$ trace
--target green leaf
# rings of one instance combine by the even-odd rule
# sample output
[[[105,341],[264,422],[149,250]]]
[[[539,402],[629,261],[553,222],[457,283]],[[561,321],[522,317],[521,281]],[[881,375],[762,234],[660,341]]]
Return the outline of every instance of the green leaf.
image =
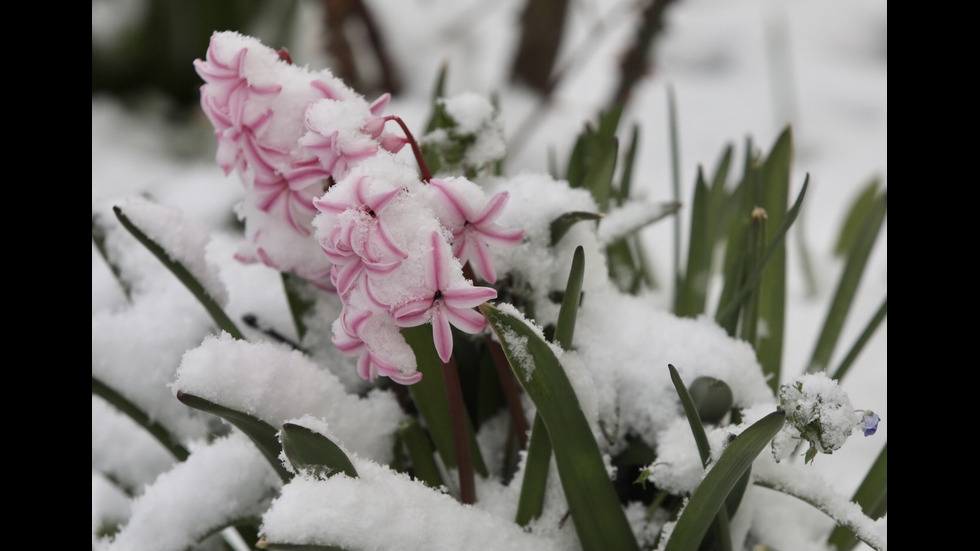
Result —
[[[205,308],[220,329],[226,331],[234,338],[244,340],[245,338],[221,307],[210,295],[199,281],[178,261],[173,260],[167,252],[158,244],[150,238],[141,230],[125,215],[120,207],[114,206],[113,211],[124,227],[170,270],[180,280]]]
[[[809,373],[826,370],[841,333],[872,251],[885,220],[887,211],[887,195],[883,194],[878,197],[863,223],[848,256],[836,290],[806,371]]]
[[[762,181],[759,175],[758,159],[754,156],[751,138],[747,138],[743,174],[741,179],[729,198],[723,204],[722,227],[726,230],[720,234],[725,236],[725,254],[722,268],[723,282],[722,291],[715,310],[715,320],[730,336],[735,337],[741,305],[731,301],[744,283],[745,273],[745,247],[751,211],[755,203],[756,190]],[[729,311],[723,311],[724,305],[733,304]]]
[[[415,353],[419,371],[423,374],[422,380],[408,387],[410,393],[422,417],[424,423],[445,466],[451,469],[457,468],[457,464],[449,404],[442,372],[442,362],[433,344],[432,331],[430,323],[414,327],[402,328],[401,333]],[[466,421],[469,431],[474,471],[482,476],[488,476],[488,471],[481,454],[472,430],[472,422],[466,414]]]
[[[101,216],[93,212],[92,219],[92,238],[97,250],[110,269],[110,270],[123,291],[127,299],[131,299],[132,288],[130,282],[126,280],[117,261],[111,257],[105,246],[105,239],[107,234],[107,230]]]
[[[307,329],[303,318],[311,311],[315,304],[316,289],[309,281],[290,272],[281,272],[281,277],[291,315],[300,344],[305,336]]]
[[[786,240],[781,237],[763,272],[759,287],[757,316],[765,324],[766,330],[762,332],[757,331],[753,343],[760,364],[774,392],[778,392],[778,384],[781,379],[781,368],[784,342],[786,302]],[[789,199],[790,176],[793,154],[792,128],[788,125],[777,138],[762,166],[762,206],[767,214],[766,225],[770,228],[781,228],[785,220]]]
[[[529,522],[540,515],[543,509],[545,489],[552,448],[545,424],[539,412],[536,412],[525,465],[525,472],[518,504],[516,522],[525,527]],[[563,349],[570,349],[573,340],[575,323],[579,306],[584,274],[584,248],[578,245],[574,252],[568,280],[563,295],[555,330],[554,341]]]
[[[710,446],[701,420],[701,416],[692,397],[676,369],[672,364],[668,364],[671,379],[679,396],[693,434],[702,462],[702,466],[707,468],[710,460]],[[711,536],[713,547],[716,551],[731,551],[729,519],[726,508],[719,511],[712,523],[712,529]]]
[[[188,458],[189,452],[167,428],[155,421],[142,409],[93,375],[92,380],[92,393],[102,398],[121,412],[125,414],[142,427],[159,442],[179,460],[183,461]]]
[[[699,165],[691,213],[690,232],[686,269],[684,275],[678,277],[678,286],[675,296],[674,312],[677,316],[694,318],[703,313],[706,299],[715,242],[715,237],[711,232],[713,223],[710,211],[710,192],[702,170]]]
[[[887,511],[887,444],[886,444],[869,470],[851,500],[861,506],[864,513],[870,518],[879,520]],[[828,538],[828,544],[835,546],[840,551],[850,551],[859,542],[853,531],[843,525],[837,525]]]
[[[299,544],[279,543],[266,541],[263,536],[255,546],[258,549],[274,551],[352,551],[344,547],[321,544]]]
[[[785,236],[798,214],[808,186],[809,175],[807,175],[797,199],[784,220],[782,226],[770,242],[762,256],[760,262],[741,287],[724,307],[720,309],[716,317],[720,325],[726,326],[721,320],[729,320],[732,315],[737,313],[742,303],[759,283],[764,269],[768,261],[776,252],[784,240]]]
[[[569,380],[551,347],[539,334],[522,320],[486,303],[480,306],[502,346],[517,379],[531,398],[542,418],[551,441],[559,475],[583,551],[616,549],[621,550],[637,550],[638,545],[608,474],[599,448]]]
[[[578,222],[585,220],[598,220],[602,218],[604,214],[591,212],[577,211],[573,211],[561,215],[552,221],[550,227],[550,245],[555,246],[573,225]]]
[[[353,478],[358,477],[355,467],[346,454],[340,447],[327,437],[311,429],[292,423],[284,423],[280,432],[280,437],[284,454],[296,471],[309,470],[318,477],[327,478],[341,472]]]
[[[693,399],[675,367],[671,364],[667,364],[672,382],[678,394],[693,434],[701,459],[703,467],[707,467],[710,457],[710,445],[703,427],[699,413]]]
[[[665,551],[687,551],[698,548],[708,529],[728,497],[755,459],[765,448],[782,427],[785,421],[785,412],[780,409],[764,417],[746,429],[731,442],[694,492],[677,521],[666,544]]]
[[[580,299],[584,276],[584,249],[580,244],[574,251],[570,270],[558,316],[555,332],[555,343],[567,351],[571,347]]]
[[[176,399],[190,407],[214,414],[226,420],[246,434],[266,458],[284,482],[288,482],[292,476],[282,464],[279,458],[281,446],[277,436],[277,430],[267,423],[251,415],[212,402],[204,398],[178,391]]]
[[[429,438],[416,419],[408,418],[399,428],[397,432],[405,446],[406,451],[411,462],[415,477],[430,487],[438,488],[445,484],[434,457],[435,451]]]
[[[675,203],[681,203],[680,190],[680,164],[679,141],[677,127],[677,114],[675,97],[673,85],[668,82],[667,89],[670,155],[671,153],[672,197]],[[674,286],[675,292],[680,286],[681,275],[680,271],[681,223],[679,214],[674,216],[673,247],[673,259],[672,272],[674,276]]]
[[[539,411],[535,416],[528,446],[524,469],[524,473],[515,521],[521,526],[526,526],[532,520],[540,516],[543,510],[545,493],[552,451],[551,442],[544,422]]]
[[[887,314],[887,297],[886,297],[863,331],[831,377],[833,379],[840,381],[848,371],[853,362],[859,355],[867,343],[884,320]]]
[[[841,225],[834,249],[834,254],[844,259],[857,242],[864,222],[873,212],[878,199],[882,181],[876,177],[864,186],[852,203],[845,218],[845,222]]]
[[[639,129],[639,125],[634,124],[632,128],[630,142],[622,165],[619,188],[616,193],[617,204],[621,205],[628,199],[631,191],[632,175],[635,160],[638,146]]]

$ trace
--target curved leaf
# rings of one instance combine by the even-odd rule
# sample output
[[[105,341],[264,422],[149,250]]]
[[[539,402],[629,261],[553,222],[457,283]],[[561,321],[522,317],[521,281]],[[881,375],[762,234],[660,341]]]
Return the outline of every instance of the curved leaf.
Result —
[[[491,305],[485,303],[480,306],[502,346],[515,375],[538,409],[551,441],[558,471],[575,527],[584,551],[616,549],[621,550],[637,550],[638,544],[605,467],[601,452],[584,415],[573,388],[554,352],[541,335],[522,320]]]
[[[582,211],[573,211],[561,215],[552,221],[550,225],[550,245],[554,247],[574,224],[583,220],[598,220],[602,218],[604,214]]]
[[[782,427],[785,421],[785,412],[780,409],[762,418],[737,436],[725,450],[694,492],[677,521],[666,544],[665,551],[687,551],[698,548],[708,529],[730,493],[761,452]]]
[[[284,482],[288,482],[292,475],[285,469],[279,458],[281,446],[277,437],[277,430],[270,425],[248,414],[223,406],[214,403],[204,398],[178,391],[177,396],[178,400],[188,406],[217,415],[226,420],[246,434],[274,468]]]
[[[280,436],[283,451],[295,470],[312,470],[317,476],[328,478],[333,475],[342,472],[353,478],[359,477],[356,470],[346,453],[330,439],[323,435],[306,427],[291,423],[285,423],[280,432]]]
[[[114,206],[113,211],[124,227],[170,270],[187,288],[198,300],[211,316],[219,328],[227,332],[234,338],[245,340],[244,336],[227,315],[219,304],[214,300],[197,279],[183,264],[172,259],[168,253],[134,224],[122,211],[120,207]]]

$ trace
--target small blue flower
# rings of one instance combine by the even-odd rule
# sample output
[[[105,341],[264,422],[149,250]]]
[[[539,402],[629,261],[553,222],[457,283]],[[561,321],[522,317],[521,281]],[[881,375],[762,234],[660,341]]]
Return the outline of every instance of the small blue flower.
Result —
[[[865,436],[870,436],[876,433],[878,425],[880,419],[878,415],[872,412],[868,412],[864,417],[863,422],[863,431]]]

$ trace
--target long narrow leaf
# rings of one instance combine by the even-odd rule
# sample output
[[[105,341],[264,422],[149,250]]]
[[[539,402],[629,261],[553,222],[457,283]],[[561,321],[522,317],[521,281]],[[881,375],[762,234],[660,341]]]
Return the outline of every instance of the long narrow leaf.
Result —
[[[880,179],[876,177],[864,186],[852,203],[841,227],[834,248],[834,254],[839,257],[845,258],[858,239],[863,223],[873,211],[878,200],[881,183]]]
[[[309,428],[293,423],[284,423],[280,432],[280,437],[284,454],[296,471],[309,470],[318,476],[327,478],[341,472],[353,478],[358,477],[355,467],[343,450],[327,437]]]
[[[691,395],[680,376],[677,370],[672,364],[668,364],[671,380],[677,392],[691,428],[702,462],[702,466],[707,467],[710,457],[710,446],[696,406]]]
[[[244,340],[245,338],[221,307],[210,295],[199,281],[180,262],[173,260],[167,252],[134,224],[122,211],[120,207],[114,205],[113,210],[122,225],[172,272],[180,280],[205,308],[219,328],[227,332],[234,338]]]
[[[404,444],[413,468],[415,477],[434,489],[445,484],[434,458],[435,451],[428,437],[414,418],[409,419],[399,427],[398,434]]]
[[[598,220],[602,218],[604,214],[580,211],[573,211],[561,215],[552,221],[550,225],[550,245],[554,247],[574,224],[583,220]]]
[[[774,392],[778,391],[781,374],[786,306],[786,239],[781,239],[763,272],[758,295],[758,319],[765,324],[766,330],[757,333],[754,345],[759,362]],[[790,177],[793,153],[792,126],[787,126],[777,138],[762,166],[763,198],[761,205],[767,213],[767,225],[770,229],[783,227],[789,200]]]
[[[516,519],[517,523],[523,526],[540,515],[543,508],[545,488],[552,448],[545,424],[538,411],[535,418],[526,460],[525,473],[521,488]],[[572,342],[584,275],[584,248],[580,245],[574,250],[571,268],[560,308],[555,330],[554,341],[563,349],[569,349]]]
[[[710,446],[697,408],[692,397],[676,369],[672,364],[668,364],[671,379],[679,396],[693,434],[704,467],[707,467],[710,459]],[[731,551],[729,516],[726,509],[721,509],[712,524],[713,548],[717,551]]]
[[[822,329],[815,346],[806,372],[811,373],[826,370],[837,343],[874,246],[887,214],[887,196],[883,194],[878,199],[873,208],[869,213],[853,246],[852,246],[829,309]]]
[[[442,373],[442,363],[433,345],[431,324],[401,329],[402,334],[415,353],[419,371],[423,373],[422,380],[408,387],[412,397],[432,438],[440,457],[447,468],[455,469],[457,464],[449,404]],[[466,422],[470,430],[470,447],[472,454],[474,472],[487,477],[488,471],[476,442],[469,416],[466,414]]]
[[[229,422],[247,435],[272,466],[283,481],[287,483],[292,476],[282,464],[279,458],[281,446],[277,436],[277,430],[267,423],[250,415],[212,402],[204,398],[178,391],[176,399],[188,406],[217,415]]]
[[[312,285],[306,280],[290,272],[281,272],[281,278],[290,312],[297,334],[300,344],[306,333],[306,326],[304,320],[305,315],[313,308],[315,300],[313,293],[315,292]]]
[[[638,544],[605,467],[600,450],[571,385],[555,353],[541,335],[522,320],[486,303],[479,307],[489,321],[504,350],[517,378],[538,408],[551,440],[560,479],[583,551],[616,549],[625,551],[638,549]]]
[[[708,529],[719,511],[725,503],[727,497],[757,457],[765,448],[782,427],[785,421],[785,411],[777,410],[759,420],[736,437],[725,450],[694,492],[677,521],[666,544],[665,551],[688,551],[698,548]]]
[[[567,350],[571,348],[584,277],[584,249],[580,244],[574,251],[571,266],[556,325],[554,340],[561,348]]]
[[[687,256],[687,266],[683,276],[678,278],[678,288],[675,294],[675,314],[680,317],[696,317],[703,312],[711,266],[712,253],[714,248],[715,236],[711,233],[710,192],[702,170],[699,165],[696,181],[691,213],[689,241]]]
[[[753,272],[742,287],[725,307],[721,309],[716,319],[724,319],[733,311],[737,309],[759,282],[768,260],[774,255],[783,242],[787,232],[797,217],[808,186],[809,175],[807,175],[801,190],[793,206],[788,212],[782,226],[769,243],[758,267]]]
[[[152,419],[150,415],[93,375],[92,380],[92,393],[102,398],[128,416],[162,444],[175,457],[181,461],[186,460],[190,453],[167,428]]]
[[[127,299],[131,299],[131,293],[132,291],[130,283],[123,277],[122,270],[106,249],[105,240],[107,231],[102,217],[94,213],[92,214],[92,235],[93,243],[100,255],[109,267],[111,272],[123,291]]]
[[[673,86],[668,83],[667,90],[670,152],[671,156],[672,196],[674,202],[680,204],[681,200],[680,193],[680,158],[677,122],[676,104]],[[675,214],[674,218],[672,275],[674,275],[674,292],[676,293],[680,285],[680,263],[681,223],[679,214]]]
[[[535,416],[525,462],[524,473],[515,521],[521,526],[525,526],[532,520],[540,516],[543,510],[546,485],[552,451],[551,442],[543,420],[539,412]]]
[[[840,381],[848,371],[851,366],[887,315],[887,297],[886,297],[863,331],[831,377],[833,379]]]
[[[853,496],[852,501],[860,505],[865,514],[874,519],[881,518],[887,511],[887,444],[886,444]],[[857,545],[858,539],[852,530],[839,524],[832,532],[827,543],[834,546],[840,551],[849,551]]]

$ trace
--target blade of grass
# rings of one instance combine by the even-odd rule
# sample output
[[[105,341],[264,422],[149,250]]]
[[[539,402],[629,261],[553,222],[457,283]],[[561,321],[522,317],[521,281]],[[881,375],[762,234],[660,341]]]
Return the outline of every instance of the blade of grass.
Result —
[[[833,379],[840,381],[848,371],[851,366],[887,315],[887,297],[886,297],[863,331],[831,377]]]
[[[552,451],[551,442],[545,425],[540,413],[536,413],[527,450],[527,456],[525,460],[524,473],[515,521],[521,526],[526,526],[532,520],[540,516],[543,510],[546,485]]]
[[[851,500],[859,505],[867,516],[873,519],[881,518],[887,511],[887,443],[886,443]],[[837,525],[828,538],[828,544],[835,546],[840,551],[849,551],[857,545],[858,539],[852,530],[842,525]]]
[[[428,437],[415,418],[409,418],[398,428],[398,434],[401,438],[413,467],[415,478],[421,481],[430,487],[435,488],[441,487],[444,483],[441,473],[435,461],[434,456],[435,451]]]
[[[785,421],[785,412],[778,410],[764,417],[749,427],[735,438],[729,445],[695,490],[674,526],[665,547],[665,551],[687,551],[698,548],[712,522],[725,503],[727,497],[756,458],[765,448],[782,427]]]
[[[765,324],[765,331],[757,332],[753,345],[760,364],[774,392],[777,392],[780,379],[784,342],[786,303],[786,239],[780,239],[775,251],[767,261],[758,290],[758,319]],[[766,211],[768,228],[779,228],[783,225],[789,201],[790,174],[793,155],[792,127],[787,126],[776,139],[762,167],[762,186],[763,198],[760,204]]]
[[[114,205],[113,210],[122,225],[172,272],[202,304],[220,329],[226,331],[234,338],[244,340],[245,338],[221,307],[210,295],[199,281],[179,262],[172,259],[168,253],[141,230],[123,213],[120,207]]]
[[[103,220],[97,214],[93,213],[92,218],[92,238],[97,250],[110,269],[111,272],[123,291],[127,299],[131,299],[131,295],[132,291],[130,283],[123,277],[122,271],[117,262],[111,258],[105,246],[105,240],[107,232]]]
[[[546,427],[552,444],[558,471],[575,527],[584,551],[616,549],[625,551],[638,549],[638,544],[608,474],[599,448],[569,380],[550,345],[534,330],[523,321],[485,302],[480,308],[500,342],[518,379],[537,407]]]
[[[675,294],[675,315],[682,317],[695,317],[703,312],[711,266],[715,237],[711,233],[711,221],[709,209],[710,192],[701,167],[699,165],[696,180],[691,212],[690,233],[687,255],[687,266],[683,276],[678,276],[678,290]]]
[[[724,308],[720,309],[716,319],[720,320],[726,319],[741,306],[741,304],[760,281],[762,272],[768,261],[783,241],[787,232],[795,220],[800,208],[808,186],[809,175],[807,175],[802,188],[793,206],[787,214],[782,226],[770,242],[765,251],[759,264],[744,284]]]
[[[871,253],[886,217],[887,209],[887,194],[882,194],[877,200],[865,220],[848,256],[835,293],[806,371],[810,373],[826,370],[837,343],[866,267]]]
[[[672,84],[668,83],[667,88],[670,152],[671,156],[672,196],[674,202],[680,204],[681,200],[680,193],[680,160],[676,105],[674,90]],[[674,215],[673,250],[673,259],[672,272],[674,276],[674,284],[673,293],[677,293],[680,287],[681,275],[680,271],[681,223],[679,212]]]
[[[881,182],[879,178],[874,178],[864,186],[852,203],[841,227],[834,248],[834,254],[844,259],[858,240],[863,223],[873,211],[878,198]]]
[[[310,312],[315,303],[315,289],[308,281],[292,273],[286,272],[281,272],[281,278],[289,309],[297,334],[300,344],[302,342],[307,330],[304,320],[305,315]]]
[[[672,364],[668,364],[671,380],[679,396],[693,434],[702,462],[702,466],[707,468],[710,460],[710,447],[704,427],[701,421],[701,417],[692,397],[676,369]],[[709,539],[712,539],[714,551],[728,551],[732,550],[730,535],[729,517],[727,509],[720,509],[712,523]],[[747,472],[742,478],[746,478]]]
[[[120,411],[125,414],[142,427],[168,450],[177,460],[184,461],[189,456],[189,452],[168,429],[154,420],[138,406],[93,375],[92,380],[92,393],[100,397]]]

